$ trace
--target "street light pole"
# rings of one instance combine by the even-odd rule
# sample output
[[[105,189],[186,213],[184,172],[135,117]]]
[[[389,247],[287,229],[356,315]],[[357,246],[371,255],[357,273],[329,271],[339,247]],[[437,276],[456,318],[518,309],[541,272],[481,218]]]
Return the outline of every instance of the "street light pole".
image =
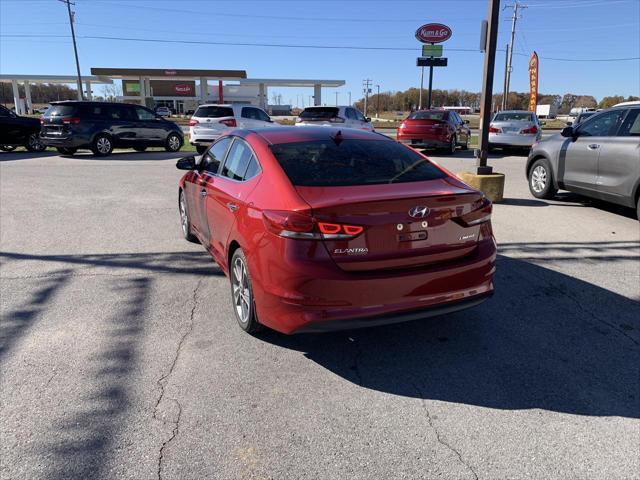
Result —
[[[419,95],[419,99],[418,110],[421,110],[422,108],[423,85],[424,75],[424,68],[422,65],[421,69],[420,86]]]
[[[376,89],[377,89],[376,106],[376,117],[379,118],[379,114],[380,110],[379,106],[380,102],[380,85],[375,85]]]
[[[338,96],[339,92],[337,90],[335,93],[336,98],[335,103],[336,108],[338,105]]]
[[[488,0],[488,18],[487,47],[485,53],[483,73],[483,87],[481,101],[481,116],[479,149],[475,151],[477,159],[476,163],[478,175],[486,175],[492,173],[492,167],[487,165],[489,128],[491,116],[494,71],[497,43],[500,0]]]
[[[68,13],[69,21],[73,44],[76,65],[77,71],[77,87],[78,91],[77,95],[79,100],[84,100],[83,88],[78,55],[75,35],[73,14],[71,10],[71,4],[70,0],[59,0],[66,4]]]

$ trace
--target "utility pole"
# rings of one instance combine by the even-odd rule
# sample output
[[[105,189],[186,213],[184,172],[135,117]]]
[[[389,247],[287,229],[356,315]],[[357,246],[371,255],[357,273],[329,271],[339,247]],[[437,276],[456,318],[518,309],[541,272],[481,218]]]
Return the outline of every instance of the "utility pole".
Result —
[[[372,80],[370,79],[367,79],[363,80],[363,92],[365,97],[364,100],[364,112],[365,118],[367,115],[368,103],[368,99],[369,93],[371,93]]]
[[[376,89],[377,89],[376,104],[376,117],[379,118],[380,108],[380,85],[375,85]]]
[[[518,0],[512,5],[506,5],[505,8],[513,7],[512,26],[509,46],[507,54],[508,56],[508,65],[505,72],[505,85],[502,104],[504,109],[508,108],[507,107],[507,101],[509,92],[510,82],[510,76],[512,69],[512,58],[514,43],[516,24],[518,18],[518,13],[519,9],[528,8],[524,5],[520,4]]]
[[[500,8],[500,0],[488,0],[488,15],[487,45],[485,53],[483,73],[483,87],[481,101],[481,115],[479,148],[476,152],[477,175],[486,175],[492,173],[492,167],[487,166],[489,128],[491,115],[493,88],[493,82],[497,44],[499,14]]]
[[[348,94],[349,103],[347,104],[350,106],[352,106],[352,102],[351,91],[349,91]]]
[[[507,44],[505,48],[505,64],[504,77],[503,92],[503,96],[501,104],[501,110],[506,110],[507,99],[506,99],[508,95],[505,93],[508,89],[507,84],[507,74],[509,67],[509,44]]]
[[[338,104],[338,96],[339,92],[337,90],[335,93],[336,100],[335,101],[335,105],[337,108]]]
[[[419,93],[419,97],[418,110],[421,110],[422,108],[423,85],[424,75],[424,68],[422,65],[421,69],[420,86]]]
[[[428,92],[427,109],[431,109],[432,105],[432,91],[433,71],[433,66],[429,66],[429,83]]]
[[[77,70],[77,89],[78,100],[84,100],[83,88],[78,55],[75,35],[74,26],[74,14],[71,10],[71,6],[72,4],[70,0],[58,0],[66,4],[68,13],[70,27],[72,38],[75,57],[76,66]]]

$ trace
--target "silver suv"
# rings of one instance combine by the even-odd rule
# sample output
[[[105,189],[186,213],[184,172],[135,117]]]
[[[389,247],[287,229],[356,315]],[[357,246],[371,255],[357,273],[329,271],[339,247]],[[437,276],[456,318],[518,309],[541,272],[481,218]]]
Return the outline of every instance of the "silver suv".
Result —
[[[628,105],[609,109],[598,112],[578,125],[565,127],[561,133],[535,143],[530,150],[526,166],[529,188],[535,198],[552,198],[559,188],[629,207],[636,208],[640,220],[640,105]]]

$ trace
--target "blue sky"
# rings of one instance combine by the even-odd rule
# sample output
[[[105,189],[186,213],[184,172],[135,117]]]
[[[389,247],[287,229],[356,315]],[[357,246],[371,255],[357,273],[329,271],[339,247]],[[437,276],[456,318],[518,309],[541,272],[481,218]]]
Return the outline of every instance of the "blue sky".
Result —
[[[433,88],[481,90],[483,55],[478,51],[480,22],[487,14],[487,0],[341,0],[291,0],[287,1],[203,0],[74,0],[81,70],[86,74],[94,67],[245,69],[250,77],[345,79],[348,85],[338,89],[340,104],[347,103],[349,90],[354,101],[361,96],[362,79],[369,78],[384,91],[402,90],[419,84],[419,69],[414,65],[421,46],[413,36],[417,27],[426,22],[444,23],[453,29],[453,37],[443,45],[450,66],[436,69]],[[607,62],[550,60],[556,58],[577,60],[640,57],[640,0],[528,0],[518,22],[511,90],[524,91],[528,89],[527,63],[532,50],[540,55],[540,93],[592,94],[598,99],[611,94],[640,95],[640,60]],[[0,0],[0,73],[72,74],[76,71],[69,37],[69,30],[65,5],[55,0]],[[407,48],[399,51],[205,45],[89,39],[85,36],[99,36],[171,40],[298,45]],[[509,8],[501,13],[498,45],[502,50],[508,42],[511,12]],[[311,89],[280,89],[284,103],[295,102],[298,94],[311,95]],[[495,91],[501,91],[505,52],[497,52]],[[325,89],[323,101],[335,103],[335,89]],[[46,38],[14,37],[9,35],[42,35]]]

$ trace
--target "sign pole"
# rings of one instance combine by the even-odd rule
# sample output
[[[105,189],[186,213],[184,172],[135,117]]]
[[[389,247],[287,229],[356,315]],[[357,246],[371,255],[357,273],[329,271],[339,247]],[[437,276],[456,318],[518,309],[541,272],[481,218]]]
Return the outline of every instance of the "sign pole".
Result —
[[[476,163],[478,175],[486,175],[492,173],[492,167],[487,166],[489,128],[492,111],[493,82],[497,41],[500,4],[500,0],[489,0],[488,13],[488,30],[487,35],[488,43],[485,53],[483,75],[483,86],[481,102],[481,116],[479,149],[475,151],[477,159]]]
[[[432,90],[433,70],[433,66],[429,66],[429,79],[428,94],[428,98],[427,105],[428,103],[427,109],[431,109],[432,103]]]
[[[422,105],[423,87],[424,71],[424,67],[421,67],[420,89],[419,94],[419,103],[418,108],[419,110],[422,109]]]

